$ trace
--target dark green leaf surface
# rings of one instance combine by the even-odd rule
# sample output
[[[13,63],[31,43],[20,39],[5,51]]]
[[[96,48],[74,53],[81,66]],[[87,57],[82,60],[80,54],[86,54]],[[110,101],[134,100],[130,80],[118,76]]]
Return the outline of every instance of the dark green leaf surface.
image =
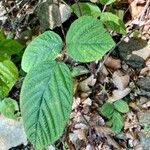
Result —
[[[111,49],[115,44],[110,35],[106,31],[103,26],[100,20],[94,18],[90,16],[84,16],[82,17],[81,17],[74,22],[72,24],[68,32],[66,37],[67,49],[69,56],[78,61],[83,62],[89,62],[101,59],[103,55]]]
[[[92,16],[96,18],[100,16],[101,11],[100,11],[99,7],[94,4],[90,3],[79,3],[81,11],[82,11],[82,15]],[[79,17],[81,17],[80,14],[80,13],[79,9],[78,4],[74,3],[76,4],[74,4],[70,7],[72,8],[74,13]]]
[[[43,61],[50,60],[54,60],[57,56],[61,50],[62,48],[63,43],[60,37],[60,36],[55,33],[51,31],[47,31],[37,37],[30,43],[29,44],[26,49],[23,56],[22,61],[22,68],[25,72],[29,72],[30,69],[34,66],[43,62]]]
[[[18,41],[10,39],[6,39],[8,40],[4,40],[0,42],[0,55],[2,55],[6,54],[10,55],[10,56],[14,54],[18,54],[23,48],[23,47]]]
[[[103,12],[105,13],[101,13],[101,19],[100,19],[106,26],[108,28],[112,29],[112,30],[122,34],[126,34],[126,30],[125,26],[123,22],[118,16],[113,14],[109,12]]]
[[[114,105],[111,103],[106,103],[102,106],[101,111],[102,115],[103,115],[108,118],[109,118],[113,115],[114,109]]]
[[[21,111],[26,134],[28,138],[32,143],[36,149],[40,149],[44,148],[48,145],[51,144],[59,138],[63,133],[65,127],[70,115],[73,97],[73,85],[70,71],[67,66],[63,63],[50,62],[44,62],[37,67],[32,68],[30,72],[27,75],[23,83],[23,86],[21,92]]]

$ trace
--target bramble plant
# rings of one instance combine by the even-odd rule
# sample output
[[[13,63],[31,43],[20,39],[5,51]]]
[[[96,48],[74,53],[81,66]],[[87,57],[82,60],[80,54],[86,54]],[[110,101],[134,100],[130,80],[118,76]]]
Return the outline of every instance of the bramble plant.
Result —
[[[100,113],[104,116],[109,119],[109,123],[112,127],[112,129],[115,133],[119,133],[121,130],[123,126],[124,121],[123,120],[123,116],[122,118],[121,113],[127,113],[129,110],[128,104],[125,101],[121,100],[117,100],[116,102],[112,103],[106,102],[100,109]]]
[[[4,35],[3,31],[0,31],[0,113],[1,113],[5,116],[12,119],[17,119],[18,113],[19,109],[18,105],[16,101],[10,98],[7,98],[8,95],[12,88],[16,82],[18,78],[18,70],[15,64],[12,62],[11,57],[12,55],[17,54],[22,50],[23,46],[17,41],[9,38]]]
[[[21,91],[20,100],[21,112],[23,120],[24,127],[28,138],[36,149],[40,149],[44,148],[48,145],[53,143],[60,138],[61,134],[62,135],[66,125],[69,120],[73,99],[73,78],[74,74],[72,75],[68,65],[63,62],[56,59],[62,51],[66,51],[67,55],[73,59],[80,62],[90,62],[94,61],[99,60],[103,57],[105,53],[115,46],[115,43],[110,35],[104,27],[103,23],[114,29],[118,30],[122,34],[124,27],[120,27],[120,22],[117,22],[119,27],[123,30],[119,30],[112,22],[110,25],[110,18],[109,14],[103,14],[102,19],[98,19],[96,18],[102,15],[100,10],[98,10],[98,7],[92,4],[83,3],[82,5],[85,12],[84,16],[79,17],[78,13],[76,13],[79,18],[72,23],[67,33],[66,37],[66,41],[63,42],[60,36],[52,31],[47,31],[35,38],[27,47],[24,53],[22,60],[22,68],[27,74],[23,83]],[[87,7],[91,7],[89,15],[89,8],[86,12]],[[75,5],[71,8],[76,9]]]

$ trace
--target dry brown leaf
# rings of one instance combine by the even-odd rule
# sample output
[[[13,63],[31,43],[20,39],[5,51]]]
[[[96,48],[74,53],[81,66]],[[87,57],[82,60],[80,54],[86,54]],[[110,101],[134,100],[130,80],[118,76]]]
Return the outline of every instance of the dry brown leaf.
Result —
[[[115,71],[112,76],[113,80],[113,82],[118,89],[120,90],[124,90],[127,86],[129,84],[130,76],[128,74],[124,75],[120,75],[122,74],[118,71]]]
[[[129,94],[131,90],[130,88],[126,88],[123,90],[115,90],[111,93],[113,93],[111,97],[109,97],[108,102],[113,102],[123,98]]]
[[[79,83],[79,88],[84,92],[89,92],[90,91],[90,87],[88,86],[94,86],[96,82],[96,78],[95,80],[94,75],[91,75],[90,77]]]
[[[105,65],[110,68],[116,70],[121,68],[121,61],[119,59],[115,59],[111,57],[108,57],[105,62]]]

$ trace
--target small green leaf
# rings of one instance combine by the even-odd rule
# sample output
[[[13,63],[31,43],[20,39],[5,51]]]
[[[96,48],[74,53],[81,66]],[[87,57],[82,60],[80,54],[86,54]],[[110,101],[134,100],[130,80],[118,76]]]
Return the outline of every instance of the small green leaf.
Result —
[[[18,77],[18,70],[15,65],[12,61],[7,59],[3,59],[3,61],[0,61],[0,97],[4,97],[7,96],[10,91],[16,82]]]
[[[6,40],[1,41],[0,46],[0,55],[2,55],[6,54],[10,55],[10,56],[14,54],[18,54],[23,48],[23,47],[18,41],[10,39]]]
[[[103,12],[105,13],[101,13],[101,18],[100,19],[106,26],[107,27],[113,30],[114,31],[115,31],[122,34],[126,34],[126,30],[125,26],[123,22],[118,16],[113,14],[109,12]]]
[[[102,107],[100,110],[103,116],[108,117],[106,118],[110,118],[113,114],[114,110],[114,105],[111,103],[106,102]]]
[[[127,113],[129,110],[128,104],[124,101],[122,100],[116,100],[118,101],[114,102],[114,106],[116,110],[122,113]]]
[[[62,135],[69,118],[71,112],[71,108],[73,99],[73,84],[70,69],[63,63],[57,63],[54,61],[50,62],[48,61],[42,63],[37,66],[32,68],[29,72],[25,78],[21,91],[21,112],[26,133],[28,138],[36,149],[42,149],[56,141]]]
[[[75,67],[74,67],[72,72],[72,76],[75,77],[85,74],[89,73],[89,70],[83,66],[77,66]]]
[[[83,16],[79,18],[74,22],[73,22],[68,32],[67,33],[66,40],[66,44],[68,55],[74,59],[81,62],[89,62],[101,59],[105,53],[109,51],[115,44],[113,40],[109,34],[104,28],[101,21],[90,16]]]
[[[0,104],[0,112],[5,116],[11,119],[17,119],[17,117],[16,112],[20,110],[19,109],[18,105],[16,101],[10,98],[6,98],[2,100]]]
[[[60,37],[60,36],[55,33],[51,31],[47,31],[45,32],[34,39],[27,47],[24,53],[22,60],[22,68],[25,72],[29,72],[30,69],[34,66],[43,62],[43,61],[50,60],[54,60],[57,56],[61,50],[63,45],[63,43]]]
[[[124,122],[123,124],[123,118],[120,114],[119,112],[115,111],[114,112],[112,116],[112,121],[111,119],[112,123],[112,126],[113,124],[112,129],[113,131],[118,134],[121,130],[123,126]]]
[[[117,0],[100,0],[100,3],[104,5],[109,5],[115,2]]]
[[[101,12],[98,6],[94,4],[90,3],[79,3],[80,7],[80,10],[79,10],[78,4],[74,3],[76,4],[74,4],[70,7],[72,8],[74,13],[79,17],[82,17],[80,16],[80,12],[81,9],[82,15],[92,16],[96,18],[99,17]]]

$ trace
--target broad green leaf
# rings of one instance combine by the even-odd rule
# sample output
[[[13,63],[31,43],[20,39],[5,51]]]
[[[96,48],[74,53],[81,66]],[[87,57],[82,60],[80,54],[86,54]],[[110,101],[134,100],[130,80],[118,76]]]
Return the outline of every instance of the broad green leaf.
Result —
[[[90,3],[79,3],[80,7],[80,10],[79,9],[78,4],[76,3],[72,5],[71,8],[72,8],[74,13],[79,17],[82,17],[80,16],[80,12],[81,9],[82,15],[92,16],[96,18],[99,17],[101,12],[98,6],[94,4]]]
[[[89,70],[83,66],[76,66],[75,68],[74,66],[72,73],[71,73],[73,77],[75,77],[85,74],[89,73]]]
[[[68,55],[74,59],[81,62],[89,62],[101,59],[105,53],[109,51],[115,44],[111,37],[104,28],[100,20],[94,18],[90,16],[83,16],[73,22],[67,34],[66,39],[66,44]]]
[[[112,126],[113,124],[112,129],[113,131],[118,134],[121,130],[123,126],[124,122],[123,123],[123,118],[120,114],[119,112],[115,111],[114,112],[112,116],[112,121],[111,119],[112,123]]]
[[[0,30],[0,42],[4,40],[5,40],[5,36],[3,30]]]
[[[46,146],[51,144],[58,139],[62,135],[67,122],[69,120],[69,116],[71,112],[71,109],[73,97],[73,83],[71,77],[71,73],[67,66],[63,63],[57,63],[54,61],[50,62],[46,61],[31,69],[24,80],[23,85],[21,91],[21,111],[24,125],[27,136],[36,149],[41,149],[46,147]]]
[[[16,82],[18,77],[18,71],[14,63],[10,60],[5,59],[2,61],[0,61],[0,97],[4,97],[7,96],[10,91]]]
[[[104,5],[109,5],[115,2],[117,0],[100,0],[100,3]]]
[[[18,41],[10,39],[6,40],[4,40],[0,42],[0,55],[6,54],[10,55],[10,56],[14,54],[18,54],[23,48],[23,47]]]
[[[100,19],[106,26],[107,27],[113,30],[114,31],[115,31],[122,34],[126,34],[126,30],[125,26],[123,22],[118,16],[113,14],[109,12],[103,12],[105,13],[101,13],[101,19]]]
[[[16,112],[20,110],[19,109],[18,105],[16,101],[10,98],[7,98],[3,99],[0,103],[0,112],[5,116],[11,119],[17,119],[17,117]]]
[[[106,102],[102,107],[100,110],[103,116],[108,117],[106,118],[110,118],[113,114],[114,110],[114,105],[112,103],[108,103]]]
[[[22,61],[22,68],[25,72],[29,72],[30,69],[34,66],[41,63],[42,62],[48,60],[54,60],[57,56],[61,50],[63,45],[63,43],[60,37],[60,36],[55,33],[51,31],[47,31],[37,37],[30,43],[29,44],[26,49],[23,56]]]
[[[115,102],[114,105],[115,109],[120,112],[123,113],[127,113],[129,110],[128,104],[124,101],[123,100],[119,100]]]

